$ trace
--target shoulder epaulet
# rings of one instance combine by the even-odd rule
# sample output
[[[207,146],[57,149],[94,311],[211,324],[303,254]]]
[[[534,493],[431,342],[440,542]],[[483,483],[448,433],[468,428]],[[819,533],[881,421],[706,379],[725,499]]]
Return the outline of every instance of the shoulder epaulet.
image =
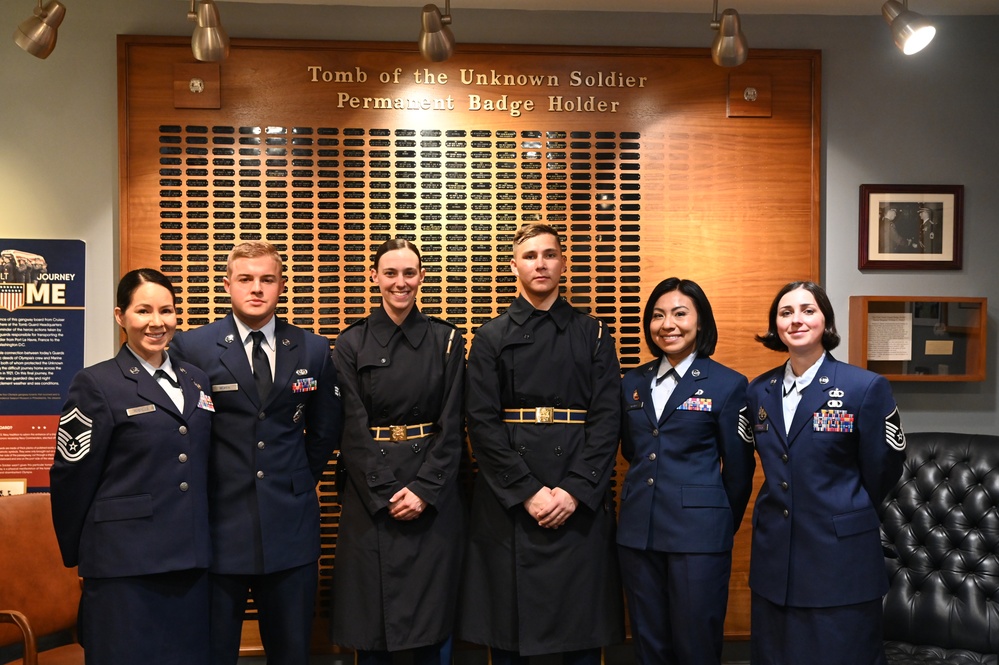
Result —
[[[448,358],[451,352],[454,340],[458,330],[456,325],[446,320],[431,316],[427,317],[430,321],[444,325],[450,328],[446,348],[444,354],[445,359]]]
[[[433,316],[427,315],[427,318],[433,322],[442,324],[454,328],[458,328],[455,324],[445,319],[440,318]]]
[[[606,325],[603,320],[591,314],[587,314],[588,317],[592,319],[597,323],[598,327],[597,338],[594,349],[594,354],[598,350],[603,340],[604,333]]]
[[[355,321],[342,330],[341,330],[339,334],[342,334],[350,329],[359,325],[367,322],[367,317],[363,317]]]

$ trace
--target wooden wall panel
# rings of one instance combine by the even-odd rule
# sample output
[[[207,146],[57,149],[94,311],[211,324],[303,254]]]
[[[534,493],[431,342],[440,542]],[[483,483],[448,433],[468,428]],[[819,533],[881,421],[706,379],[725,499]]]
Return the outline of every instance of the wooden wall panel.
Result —
[[[517,292],[508,266],[512,233],[525,220],[547,221],[565,233],[569,265],[564,292],[573,304],[602,317],[613,327],[625,370],[647,359],[640,322],[646,295],[660,279],[673,275],[698,280],[711,299],[721,334],[716,358],[752,378],[782,360],[752,340],[765,327],[767,307],[779,287],[789,280],[819,277],[819,52],[753,50],[747,63],[734,70],[716,67],[705,50],[466,45],[447,63],[426,63],[411,44],[234,40],[231,55],[221,66],[196,63],[184,38],[123,36],[119,40],[120,208],[122,271],[150,265],[168,272],[180,287],[182,328],[213,321],[229,309],[221,283],[227,252],[239,240],[262,238],[275,243],[285,255],[290,287],[278,313],[335,341],[337,333],[377,304],[377,293],[366,279],[373,249],[389,236],[406,235],[420,243],[429,274],[419,302],[423,311],[452,320],[470,337],[477,325],[501,312]],[[729,637],[749,636],[749,516],[737,537],[727,629]],[[322,483],[325,576],[333,566],[338,513],[330,482]],[[318,626],[317,645],[324,643],[325,627]]]

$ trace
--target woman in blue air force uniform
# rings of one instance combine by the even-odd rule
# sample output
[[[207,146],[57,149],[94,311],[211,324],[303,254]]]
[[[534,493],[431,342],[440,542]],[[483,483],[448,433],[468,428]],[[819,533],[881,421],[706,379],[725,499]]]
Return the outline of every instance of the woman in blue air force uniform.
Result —
[[[755,379],[749,387],[749,402],[756,446],[766,475],[754,508],[750,584],[752,592],[752,661],[753,665],[880,665],[886,662],[882,644],[882,597],[889,587],[880,540],[878,507],[901,473],[905,443],[898,410],[886,378],[836,360],[829,353],[839,342],[832,307],[823,289],[812,282],[792,282],[781,289],[770,307],[768,333],[756,338],[768,348],[789,353],[789,361]]]
[[[649,297],[643,319],[647,347],[658,358],[625,374],[622,384],[622,453],[630,465],[622,490],[617,540],[636,653],[639,664],[718,665],[721,655],[733,542],[751,494],[755,460],[746,406],[746,377],[712,360],[718,335],[711,307],[702,289],[694,282],[673,277],[660,282]]]
[[[83,582],[78,634],[89,665],[208,665],[209,588],[207,574],[211,554],[207,497],[207,467],[213,409],[206,374],[185,362],[172,362],[165,349],[176,328],[175,294],[168,278],[153,269],[141,269],[127,273],[118,284],[115,317],[128,339],[115,358],[87,368],[75,375],[61,416],[54,463],[50,472],[53,520],[65,565],[78,566]]]

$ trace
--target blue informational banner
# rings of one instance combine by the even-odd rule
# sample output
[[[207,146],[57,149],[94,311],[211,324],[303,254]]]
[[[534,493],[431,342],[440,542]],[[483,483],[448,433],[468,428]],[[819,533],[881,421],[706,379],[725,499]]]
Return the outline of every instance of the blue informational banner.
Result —
[[[86,267],[85,242],[78,240],[15,239],[0,238],[0,489],[23,480],[29,488],[48,486],[47,472],[52,461],[60,411],[74,374],[83,367]]]

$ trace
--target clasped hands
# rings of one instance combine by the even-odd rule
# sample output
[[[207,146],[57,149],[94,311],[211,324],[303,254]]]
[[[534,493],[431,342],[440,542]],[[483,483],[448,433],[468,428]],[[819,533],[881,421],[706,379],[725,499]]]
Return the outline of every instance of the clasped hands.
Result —
[[[560,528],[573,513],[578,505],[578,500],[563,489],[558,487],[552,488],[544,487],[523,503],[525,508],[541,527],[555,529]]]
[[[414,520],[420,516],[428,504],[407,488],[403,488],[394,494],[389,501],[389,515],[396,520],[405,521],[409,521]]]

